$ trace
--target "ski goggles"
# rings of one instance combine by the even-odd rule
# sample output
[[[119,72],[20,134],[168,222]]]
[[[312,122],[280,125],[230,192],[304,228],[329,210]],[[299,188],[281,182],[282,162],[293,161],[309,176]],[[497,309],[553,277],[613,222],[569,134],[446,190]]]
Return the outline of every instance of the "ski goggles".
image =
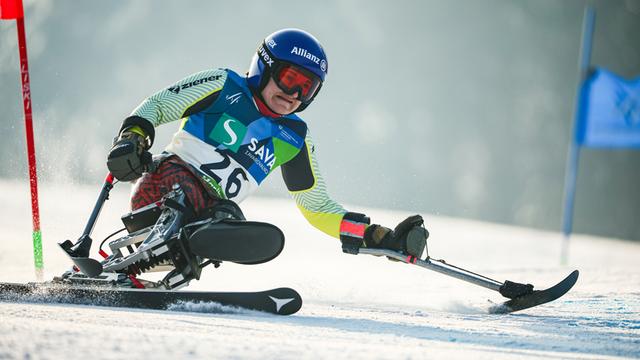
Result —
[[[286,63],[282,63],[277,65],[272,73],[272,77],[280,89],[287,94],[291,95],[297,92],[298,94],[297,99],[304,103],[310,102],[321,86],[322,82],[318,76],[307,70],[291,64]]]

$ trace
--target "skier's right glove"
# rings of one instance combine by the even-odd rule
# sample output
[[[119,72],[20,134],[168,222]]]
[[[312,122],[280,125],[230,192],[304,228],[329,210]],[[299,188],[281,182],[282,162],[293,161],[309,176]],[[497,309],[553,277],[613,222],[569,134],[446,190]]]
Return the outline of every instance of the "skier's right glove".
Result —
[[[150,140],[139,127],[131,127],[123,130],[115,140],[107,158],[107,166],[112,175],[119,181],[132,181],[137,179],[144,173],[150,171],[152,160],[152,156],[147,150],[150,146]]]
[[[419,215],[412,215],[401,222],[392,230],[383,226],[374,224],[367,227],[364,236],[364,243],[366,247],[386,249],[397,251],[420,258],[426,247],[426,241],[429,235],[428,231],[424,228],[424,219]]]

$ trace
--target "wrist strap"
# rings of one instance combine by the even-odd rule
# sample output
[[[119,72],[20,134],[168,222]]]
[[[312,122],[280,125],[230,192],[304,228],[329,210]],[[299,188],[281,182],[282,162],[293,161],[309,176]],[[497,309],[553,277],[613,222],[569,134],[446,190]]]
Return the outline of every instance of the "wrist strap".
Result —
[[[152,123],[148,120],[139,116],[132,115],[128,117],[124,120],[120,129],[119,134],[128,128],[131,128],[135,126],[139,127],[145,135],[144,137],[147,138],[148,136],[149,148],[150,148],[154,141],[155,135],[155,129]]]
[[[342,248],[343,252],[351,254],[358,254],[359,248],[363,245],[365,230],[370,223],[370,219],[366,215],[358,213],[349,212],[344,215],[340,225],[340,239],[342,243]]]

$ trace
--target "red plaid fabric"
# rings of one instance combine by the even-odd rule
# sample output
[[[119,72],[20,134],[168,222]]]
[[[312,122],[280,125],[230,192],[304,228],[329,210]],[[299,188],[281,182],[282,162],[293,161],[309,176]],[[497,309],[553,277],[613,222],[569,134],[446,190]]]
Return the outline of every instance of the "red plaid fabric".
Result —
[[[147,173],[137,181],[134,187],[131,199],[131,209],[135,210],[160,200],[165,195],[170,192],[174,184],[179,184],[187,197],[196,214],[200,214],[204,210],[212,206],[216,203],[217,199],[208,193],[198,178],[188,169],[188,165],[183,162],[178,157],[171,157],[161,163],[153,173]]]

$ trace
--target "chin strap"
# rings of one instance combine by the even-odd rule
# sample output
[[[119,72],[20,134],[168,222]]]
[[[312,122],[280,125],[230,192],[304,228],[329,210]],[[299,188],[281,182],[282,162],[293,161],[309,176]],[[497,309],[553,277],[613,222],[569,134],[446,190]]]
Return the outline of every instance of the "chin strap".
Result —
[[[348,212],[344,215],[340,225],[340,239],[342,243],[342,251],[349,254],[358,254],[359,250],[363,245],[365,232],[370,223],[370,219],[364,214]]]
[[[274,118],[279,118],[283,116],[282,114],[279,114],[271,110],[261,98],[255,95],[253,97],[259,111],[262,115]]]

